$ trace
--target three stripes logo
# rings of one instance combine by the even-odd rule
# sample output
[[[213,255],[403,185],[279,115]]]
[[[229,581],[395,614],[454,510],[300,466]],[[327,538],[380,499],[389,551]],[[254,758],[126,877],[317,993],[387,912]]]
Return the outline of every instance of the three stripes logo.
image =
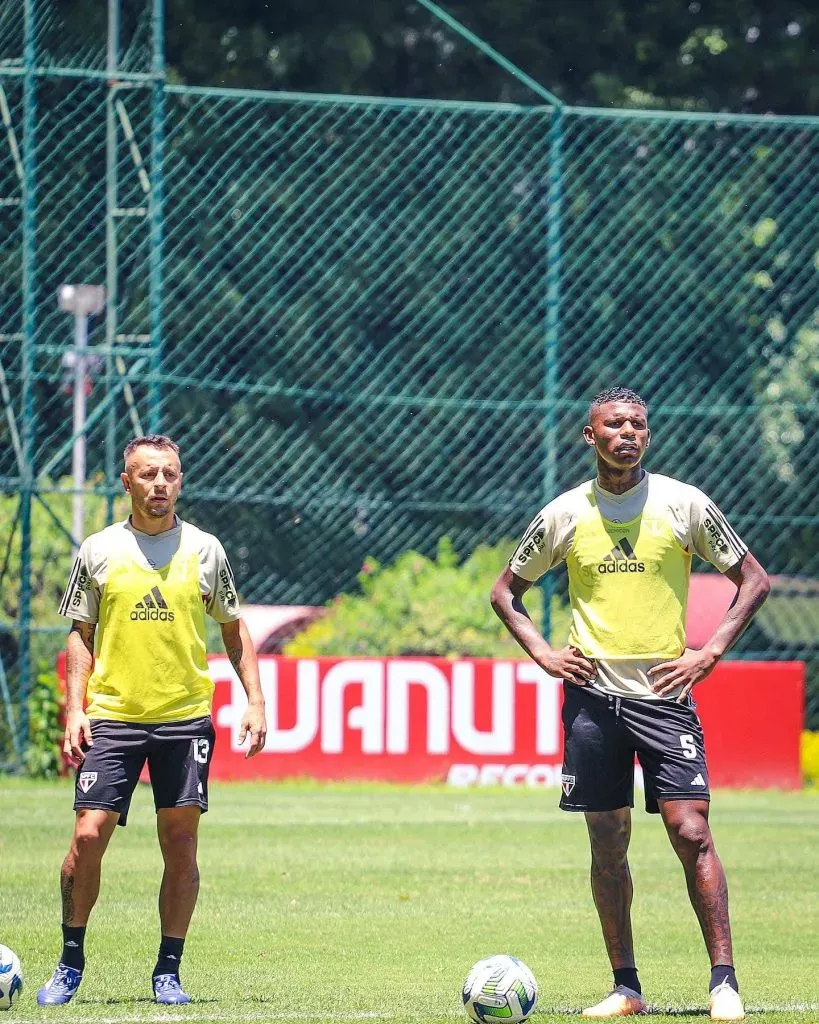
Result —
[[[627,538],[623,538],[613,547],[611,551],[598,566],[598,573],[603,574],[626,573],[645,573],[645,564],[637,559],[633,548]]]
[[[130,615],[131,621],[174,621],[174,612],[170,610],[158,586],[155,586],[141,601],[137,601]]]

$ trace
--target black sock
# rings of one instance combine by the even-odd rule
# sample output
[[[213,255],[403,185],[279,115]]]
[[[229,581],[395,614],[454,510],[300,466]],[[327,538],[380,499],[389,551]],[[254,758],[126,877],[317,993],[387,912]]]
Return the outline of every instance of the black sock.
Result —
[[[731,965],[715,965],[711,971],[711,977],[709,987],[709,991],[713,990],[721,984],[726,981],[731,988],[739,993],[739,989],[734,967]]]
[[[82,971],[85,965],[84,946],[86,927],[73,927],[62,925],[63,947],[60,959],[60,963],[77,970]]]
[[[615,987],[621,985],[629,988],[641,995],[641,988],[636,967],[630,968],[620,968],[614,970],[614,981]]]
[[[153,972],[153,977],[166,974],[178,976],[180,963],[183,951],[185,939],[162,935],[157,962]]]

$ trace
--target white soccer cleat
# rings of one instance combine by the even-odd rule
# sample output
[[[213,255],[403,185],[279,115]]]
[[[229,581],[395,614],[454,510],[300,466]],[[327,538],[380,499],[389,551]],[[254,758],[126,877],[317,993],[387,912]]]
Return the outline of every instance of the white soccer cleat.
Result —
[[[599,1003],[582,1011],[582,1017],[601,1018],[622,1017],[646,1013],[646,1005],[641,995],[635,991],[623,985],[619,985],[605,998]]]
[[[745,1013],[741,997],[738,992],[731,987],[726,979],[710,992],[709,1003],[710,1019],[717,1021],[740,1021],[745,1019]]]

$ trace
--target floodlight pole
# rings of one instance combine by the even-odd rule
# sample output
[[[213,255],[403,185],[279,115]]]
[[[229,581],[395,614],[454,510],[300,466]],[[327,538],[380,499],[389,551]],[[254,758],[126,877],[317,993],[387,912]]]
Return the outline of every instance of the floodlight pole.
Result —
[[[105,310],[105,288],[101,286],[63,284],[58,291],[58,307],[74,316],[73,383],[73,423],[72,462],[73,484],[72,517],[72,535],[75,555],[81,543],[84,532],[84,495],[86,472],[86,386],[88,363],[88,318],[92,315],[98,315]]]
[[[74,314],[75,326],[75,345],[73,403],[73,433],[74,441],[72,451],[73,494],[72,499],[72,536],[74,540],[74,553],[76,553],[84,535],[84,492],[86,476],[86,440],[85,436],[86,406],[87,353],[88,343],[88,316],[78,311]]]

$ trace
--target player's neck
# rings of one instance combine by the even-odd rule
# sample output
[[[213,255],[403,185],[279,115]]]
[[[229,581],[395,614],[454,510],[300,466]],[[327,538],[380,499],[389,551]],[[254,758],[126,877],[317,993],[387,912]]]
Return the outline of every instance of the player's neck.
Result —
[[[597,485],[602,489],[613,494],[623,494],[639,484],[645,476],[645,471],[640,464],[622,470],[611,466],[598,459]]]
[[[134,530],[148,535],[155,536],[173,529],[178,524],[173,509],[166,515],[160,518],[148,517],[140,514],[138,510],[132,508],[130,518],[130,523]]]

